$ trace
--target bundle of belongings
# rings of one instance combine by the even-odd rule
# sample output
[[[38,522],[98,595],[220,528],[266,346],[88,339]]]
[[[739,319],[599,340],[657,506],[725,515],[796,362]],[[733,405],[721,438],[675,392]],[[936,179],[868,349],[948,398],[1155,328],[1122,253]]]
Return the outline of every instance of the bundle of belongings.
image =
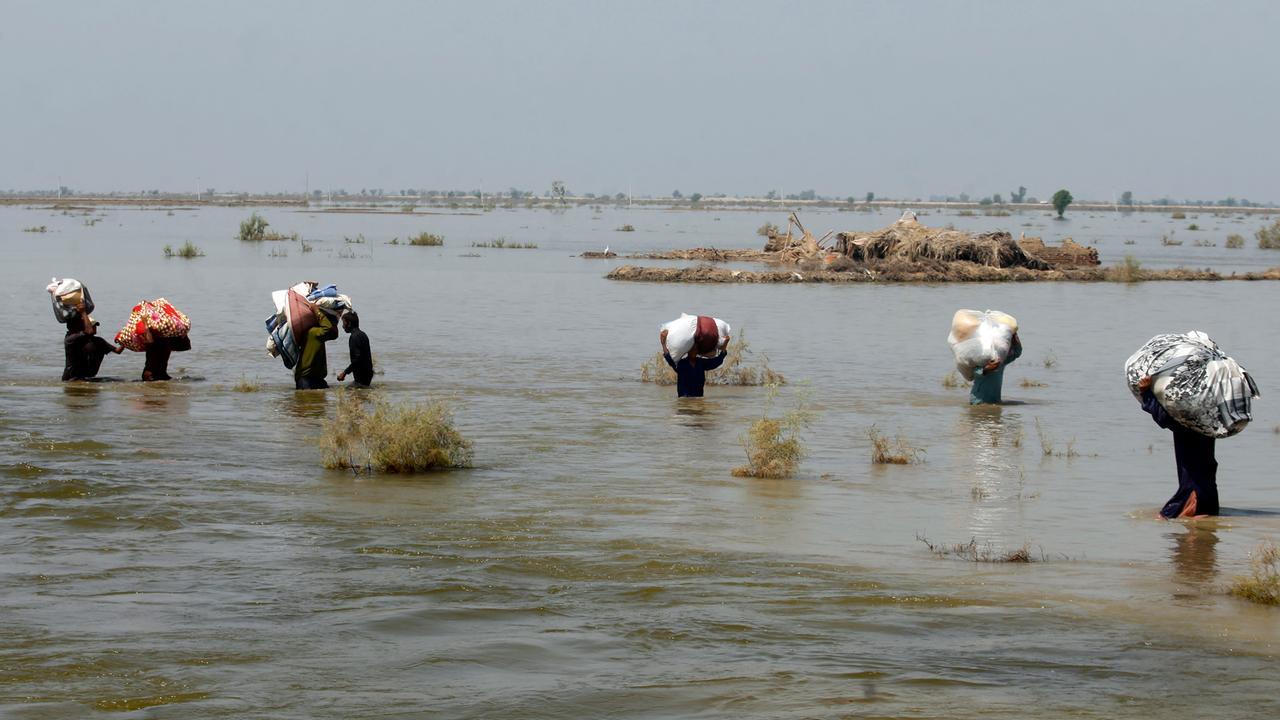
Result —
[[[77,280],[69,278],[61,280],[53,277],[46,289],[52,295],[55,318],[63,325],[79,314],[79,307],[83,305],[87,323],[93,321],[88,317],[94,311],[95,307],[88,288]]]
[[[996,310],[981,311],[961,309],[955,313],[948,341],[955,357],[957,369],[966,380],[973,381],[975,370],[995,361],[1004,362],[1010,351],[1013,337],[1018,331],[1017,320],[1012,316]]]
[[[298,361],[301,351],[299,339],[305,338],[307,331],[318,324],[313,308],[321,310],[336,319],[343,313],[352,309],[351,299],[347,296],[339,293],[336,286],[331,284],[320,288],[316,282],[301,282],[286,290],[273,291],[272,298],[277,311],[265,320],[268,337],[266,345],[267,352],[273,357],[280,357],[286,368],[292,369]]]
[[[142,352],[152,343],[155,336],[167,338],[187,338],[192,326],[187,315],[178,310],[163,297],[152,300],[144,300],[134,306],[128,319],[124,326],[115,336],[116,343],[134,351]],[[175,348],[189,349],[189,343],[180,343]]]
[[[695,357],[713,357],[724,348],[730,334],[730,325],[724,321],[714,317],[683,314],[679,318],[662,325],[660,330],[667,330],[666,347],[672,359],[678,361],[691,351]]]
[[[1212,339],[1199,330],[1182,334],[1163,334],[1153,337],[1128,359],[1125,365],[1126,380],[1133,395],[1140,398],[1138,383],[1144,377],[1152,377],[1151,391],[1164,410],[1184,427],[1208,437],[1225,438],[1239,433],[1251,421],[1251,399],[1260,396],[1253,378],[1233,359],[1224,354]]]

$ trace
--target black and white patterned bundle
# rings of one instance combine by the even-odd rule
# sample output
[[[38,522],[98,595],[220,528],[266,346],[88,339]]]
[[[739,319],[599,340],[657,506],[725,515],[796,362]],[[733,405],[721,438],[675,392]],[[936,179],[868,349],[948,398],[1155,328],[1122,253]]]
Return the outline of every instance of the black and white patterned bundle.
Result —
[[[1223,438],[1238,434],[1251,421],[1251,399],[1260,396],[1252,377],[1233,359],[1224,354],[1204,332],[1192,331],[1184,334],[1162,334],[1154,337],[1127,360],[1125,367],[1126,379],[1132,393],[1138,398],[1138,383],[1145,375],[1153,378],[1152,392],[1166,411],[1185,427],[1208,437]]]

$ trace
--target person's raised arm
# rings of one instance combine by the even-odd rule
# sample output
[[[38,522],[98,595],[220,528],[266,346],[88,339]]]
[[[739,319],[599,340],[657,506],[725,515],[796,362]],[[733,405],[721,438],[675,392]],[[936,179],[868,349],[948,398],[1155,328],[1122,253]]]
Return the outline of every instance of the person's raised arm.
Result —
[[[660,341],[662,348],[663,357],[665,361],[673,370],[676,369],[676,362],[670,355],[667,345],[668,329],[663,329],[660,333]]]
[[[1022,355],[1023,349],[1022,345],[1020,341],[1019,335],[1015,332],[1012,337],[1010,350],[1004,362],[1006,365],[1015,361]]]
[[[1152,392],[1153,379],[1148,375],[1139,380],[1138,389],[1140,393],[1140,401],[1142,409],[1152,416],[1153,420],[1162,428],[1169,429],[1177,423],[1160,404]]]
[[[715,358],[706,360],[703,369],[708,371],[719,368],[723,363],[727,355],[727,348],[731,338],[726,335],[724,349],[721,349],[719,353]]]

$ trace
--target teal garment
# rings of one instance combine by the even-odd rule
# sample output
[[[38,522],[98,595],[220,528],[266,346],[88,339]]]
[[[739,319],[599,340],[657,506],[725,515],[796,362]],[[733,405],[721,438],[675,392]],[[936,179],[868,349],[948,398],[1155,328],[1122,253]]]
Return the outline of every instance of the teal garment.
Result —
[[[975,370],[970,396],[970,405],[987,404],[999,404],[1002,400],[1001,395],[1003,376],[1005,367],[1022,355],[1022,348],[1020,342],[1014,342],[1006,359],[995,371],[987,373],[982,367]]]

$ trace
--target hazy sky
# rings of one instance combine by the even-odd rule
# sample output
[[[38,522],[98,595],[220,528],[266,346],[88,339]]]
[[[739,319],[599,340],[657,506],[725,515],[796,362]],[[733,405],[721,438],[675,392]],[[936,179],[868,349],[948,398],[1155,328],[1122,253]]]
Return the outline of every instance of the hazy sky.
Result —
[[[1239,197],[1280,202],[1280,65],[1273,47],[1280,27],[1280,2],[1254,2],[724,2],[64,2],[0,0],[0,189],[69,187],[93,191],[120,189],[295,191],[333,188],[523,188],[541,193],[558,177],[574,192],[761,194],[769,190],[844,195],[1006,194],[1021,184],[1043,199],[1064,185],[1079,198],[1107,199],[1129,188],[1138,198]]]

